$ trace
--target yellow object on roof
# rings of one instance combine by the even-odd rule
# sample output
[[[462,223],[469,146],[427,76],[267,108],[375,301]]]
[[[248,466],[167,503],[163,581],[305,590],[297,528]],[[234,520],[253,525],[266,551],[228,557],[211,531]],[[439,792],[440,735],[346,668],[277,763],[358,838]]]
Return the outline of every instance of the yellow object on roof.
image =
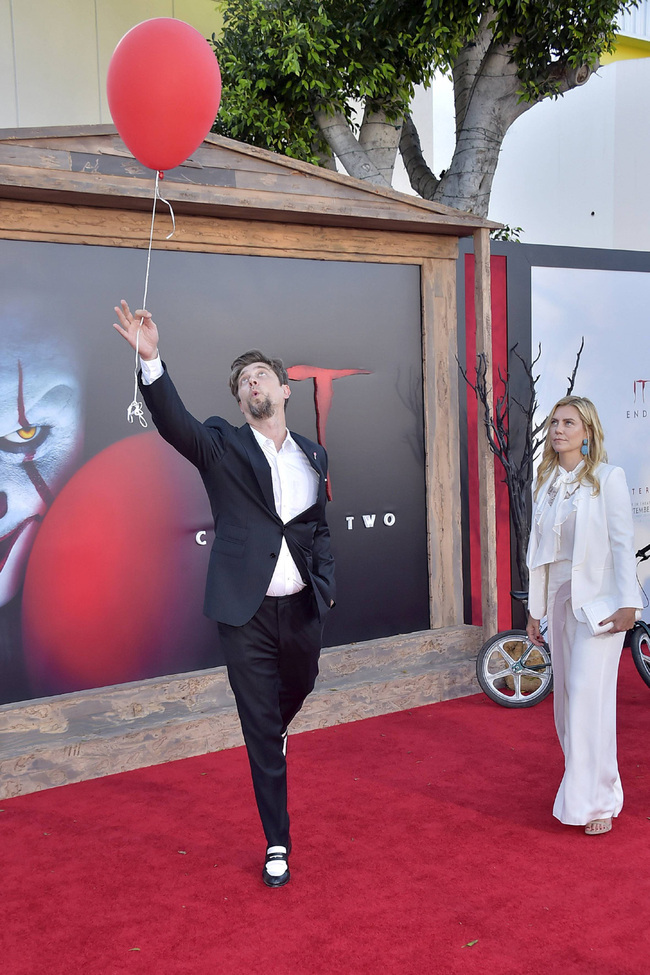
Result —
[[[600,58],[600,64],[604,65],[618,61],[650,57],[650,40],[646,39],[622,34],[618,34],[616,37],[615,47],[611,54],[604,53]]]

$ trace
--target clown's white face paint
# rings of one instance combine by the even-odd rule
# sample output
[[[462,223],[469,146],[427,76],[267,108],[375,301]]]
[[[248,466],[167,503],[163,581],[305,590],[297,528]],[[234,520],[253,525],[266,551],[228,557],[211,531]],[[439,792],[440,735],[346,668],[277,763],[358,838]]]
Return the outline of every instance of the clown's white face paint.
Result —
[[[75,469],[79,459],[82,443],[82,417],[80,384],[73,367],[51,342],[11,346],[0,358],[0,607],[15,596],[22,584],[29,554],[40,523],[56,494]]]

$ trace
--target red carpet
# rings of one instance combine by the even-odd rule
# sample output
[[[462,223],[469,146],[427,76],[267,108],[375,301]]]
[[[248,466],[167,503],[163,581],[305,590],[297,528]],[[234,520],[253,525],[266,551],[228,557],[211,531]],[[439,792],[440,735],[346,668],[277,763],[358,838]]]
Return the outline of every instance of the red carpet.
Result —
[[[563,766],[552,723],[551,698],[529,711],[507,711],[481,695],[290,737],[290,791],[293,826],[292,882],[283,890],[266,890],[260,880],[264,842],[254,809],[246,759],[242,748],[0,802],[0,969],[4,975],[187,975],[364,975],[368,973],[452,975],[645,975],[650,969],[650,938],[645,916],[650,900],[650,691],[637,674],[626,649],[620,671],[619,756],[627,802],[610,835],[593,837],[553,821],[550,811]]]

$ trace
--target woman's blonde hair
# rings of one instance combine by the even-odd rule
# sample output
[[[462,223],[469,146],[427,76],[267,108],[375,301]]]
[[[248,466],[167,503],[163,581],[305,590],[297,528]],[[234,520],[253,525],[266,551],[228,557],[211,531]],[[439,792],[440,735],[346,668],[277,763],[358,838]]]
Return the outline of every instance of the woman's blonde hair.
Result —
[[[555,475],[559,466],[559,456],[553,448],[551,438],[551,424],[557,408],[570,405],[576,409],[585,427],[587,440],[587,454],[583,457],[584,465],[578,477],[578,482],[591,484],[594,497],[600,493],[600,483],[594,472],[600,463],[608,461],[604,446],[604,433],[595,407],[591,401],[587,398],[570,395],[562,398],[557,402],[548,415],[545,426],[546,436],[542,457],[537,473],[535,495],[536,499],[541,487],[547,480]]]

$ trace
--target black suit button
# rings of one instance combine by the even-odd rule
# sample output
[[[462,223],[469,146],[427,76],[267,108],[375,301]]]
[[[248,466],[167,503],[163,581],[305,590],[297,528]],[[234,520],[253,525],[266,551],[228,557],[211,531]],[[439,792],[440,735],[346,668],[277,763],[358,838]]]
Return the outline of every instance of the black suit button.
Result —
[[[270,557],[273,558],[277,557],[276,556],[276,553],[272,552],[271,554],[270,552]]]

